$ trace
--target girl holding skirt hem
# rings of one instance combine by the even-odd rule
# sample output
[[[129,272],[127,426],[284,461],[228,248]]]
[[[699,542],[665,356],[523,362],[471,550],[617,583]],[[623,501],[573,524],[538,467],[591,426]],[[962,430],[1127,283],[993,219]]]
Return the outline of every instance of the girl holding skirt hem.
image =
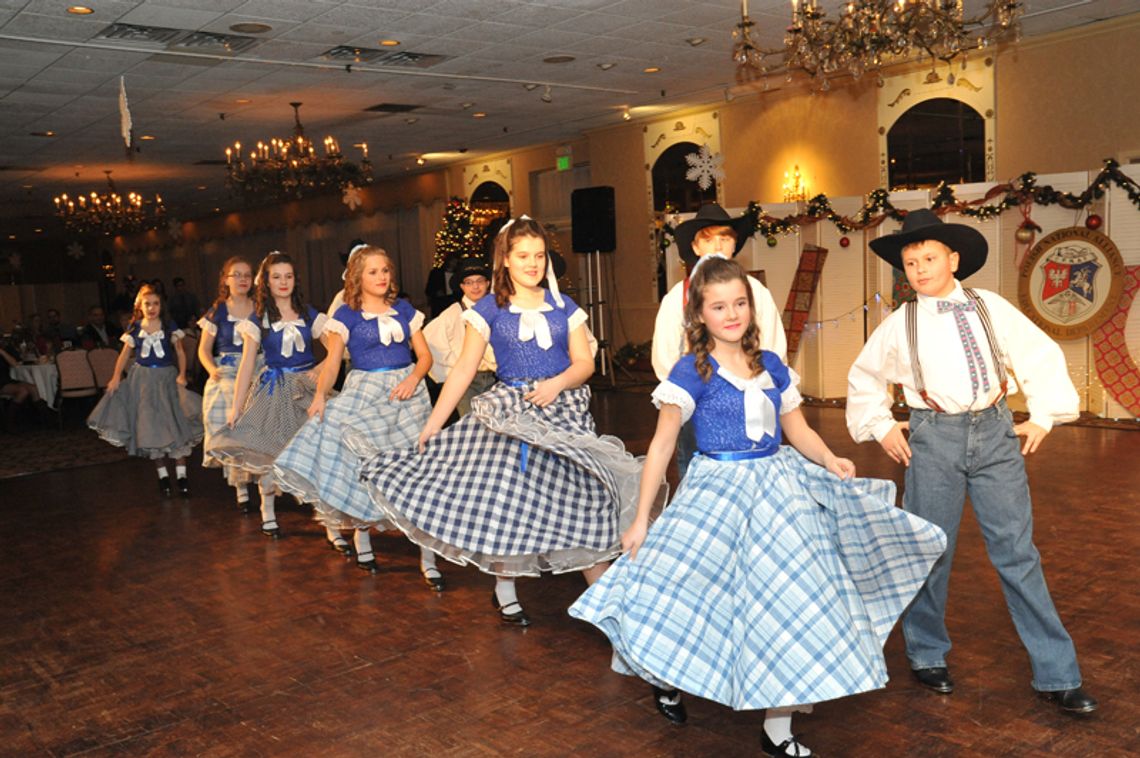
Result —
[[[945,535],[935,526],[894,507],[894,482],[856,478],[853,462],[836,456],[807,424],[799,408],[798,378],[775,354],[760,349],[751,293],[743,269],[734,261],[706,256],[692,275],[685,322],[691,354],[683,356],[652,396],[661,413],[646,461],[637,516],[622,538],[625,555],[572,605],[569,614],[598,626],[614,644],[613,670],[642,677],[653,686],[658,709],[675,724],[685,720],[679,689],[740,709],[767,709],[761,743],[767,755],[804,756],[812,754],[791,732],[791,713],[818,702],[883,687],[888,679],[882,647],[897,618],[917,592],[945,546]],[[699,451],[675,500],[649,528],[655,483],[669,462],[682,422],[693,420]],[[796,449],[780,446],[781,431]]]
[[[540,224],[523,216],[504,226],[495,240],[493,292],[463,313],[466,329],[462,351],[419,438],[419,451],[381,452],[366,461],[362,470],[377,506],[414,541],[459,564],[472,564],[497,578],[492,601],[503,623],[526,627],[530,622],[515,593],[515,577],[580,570],[592,582],[620,552],[620,534],[633,518],[641,465],[614,437],[597,437],[589,410],[589,390],[584,384],[594,370],[585,329],[586,314],[558,291],[547,255],[547,236]],[[472,401],[472,411],[446,430],[441,428],[474,378],[488,343],[494,348],[499,383]]]
[[[421,331],[424,318],[406,299],[399,299],[394,263],[382,248],[360,245],[350,256],[345,281],[345,300],[325,326],[328,354],[308,411],[309,419],[276,459],[274,470],[279,487],[314,505],[316,518],[329,530],[354,529],[357,566],[374,574],[378,569],[369,537],[369,529],[387,530],[394,527],[372,501],[359,476],[360,458],[344,441],[351,434],[354,449],[364,456],[383,450],[413,449],[431,408],[423,378],[428,373],[432,359]],[[432,591],[443,591],[444,583],[431,551],[421,547],[421,574]],[[354,358],[341,394],[325,400],[335,382],[346,346]]]
[[[312,400],[320,367],[316,365],[312,349],[312,339],[322,339],[327,316],[304,304],[291,257],[275,250],[262,261],[255,279],[257,321],[241,321],[236,328],[243,340],[243,351],[234,385],[234,400],[228,412],[227,427],[215,434],[210,454],[222,463],[241,469],[257,479],[261,497],[262,533],[276,540],[281,534],[275,512],[275,497],[278,492],[272,463],[307,419],[307,410]],[[254,379],[259,349],[263,351],[264,364]]]
[[[98,432],[101,438],[114,445],[126,448],[129,454],[155,460],[161,493],[165,496],[171,495],[170,477],[164,462],[166,456],[175,460],[175,474],[180,494],[189,495],[186,460],[195,445],[202,440],[201,397],[186,389],[186,358],[182,345],[183,332],[167,319],[163,299],[153,287],[148,284],[141,287],[136,296],[132,323],[121,339],[123,345],[104,395],[88,417],[88,426]],[[124,384],[121,375],[134,356]]]
[[[248,511],[248,484],[251,478],[249,473],[235,466],[221,464],[211,454],[213,435],[226,426],[230,408],[234,398],[234,385],[243,349],[242,337],[236,328],[237,324],[250,318],[255,309],[253,300],[249,297],[253,277],[252,266],[239,256],[226,261],[221,270],[218,297],[212,308],[197,323],[201,331],[198,352],[199,361],[209,376],[204,387],[202,413],[205,430],[203,446],[203,467],[222,467],[227,483],[235,489],[238,508]]]

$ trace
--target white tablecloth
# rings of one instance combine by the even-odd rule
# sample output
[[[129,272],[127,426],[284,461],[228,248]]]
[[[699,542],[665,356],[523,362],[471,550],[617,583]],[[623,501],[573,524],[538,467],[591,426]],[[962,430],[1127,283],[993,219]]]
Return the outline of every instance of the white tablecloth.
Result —
[[[8,371],[13,380],[34,384],[40,396],[48,405],[54,407],[58,384],[58,370],[54,363],[13,366]]]

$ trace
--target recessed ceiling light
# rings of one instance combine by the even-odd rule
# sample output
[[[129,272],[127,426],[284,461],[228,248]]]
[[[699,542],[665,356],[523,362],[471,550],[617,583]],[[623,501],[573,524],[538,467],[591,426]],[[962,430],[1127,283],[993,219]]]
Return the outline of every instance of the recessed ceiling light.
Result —
[[[543,59],[543,63],[554,64],[559,64],[573,62],[576,58],[570,55],[553,55]]]
[[[152,141],[156,139],[153,135],[143,135],[138,138],[143,141]]]
[[[400,41],[393,39],[383,39],[379,41],[380,45],[384,47],[393,47],[401,45]]]
[[[230,26],[229,29],[234,32],[246,34],[261,34],[272,30],[271,26],[265,23],[249,22],[242,22]]]
[[[461,106],[464,110],[470,109],[475,104],[472,102],[465,102],[461,104]]]
[[[15,234],[9,234],[8,237],[9,240],[14,240],[17,238]]]
[[[416,117],[409,117],[405,119],[405,123],[411,125],[417,123],[419,119]]]
[[[699,46],[705,42],[707,38],[697,36],[697,37],[686,38],[686,41],[689,45],[695,47]]]
[[[604,71],[607,71],[613,68],[616,64],[612,62],[605,62],[601,63],[597,63],[597,67]]]
[[[31,136],[44,137],[54,137],[56,132],[48,130],[49,131],[37,131],[29,133]]]
[[[527,83],[529,84],[524,84],[524,88],[528,91],[532,91],[541,85],[534,83]]]
[[[43,229],[41,228],[35,228],[34,231],[35,233],[40,234],[38,233],[43,233]]]
[[[480,111],[472,114],[472,117],[478,119],[485,118],[487,114],[484,112]]]
[[[662,68],[655,66],[651,66],[643,69],[643,72],[649,74],[654,74],[660,72]]]
[[[426,161],[425,157],[419,156],[416,160],[417,165],[425,165]]]
[[[248,104],[252,102],[253,101],[249,98],[240,98],[233,101],[237,104]]]
[[[74,15],[89,15],[94,13],[93,9],[89,7],[76,5],[77,6],[71,6],[67,8],[67,12]]]
[[[207,188],[207,186],[203,185],[199,185],[195,188],[198,190],[206,190]]]

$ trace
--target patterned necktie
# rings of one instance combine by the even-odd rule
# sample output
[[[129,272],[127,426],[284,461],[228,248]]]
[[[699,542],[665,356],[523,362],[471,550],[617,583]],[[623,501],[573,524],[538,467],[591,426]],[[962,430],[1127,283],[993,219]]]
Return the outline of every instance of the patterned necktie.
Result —
[[[960,339],[964,349],[967,361],[974,397],[977,398],[979,387],[979,373],[981,386],[988,394],[991,386],[981,350],[966,317],[966,312],[977,312],[975,301],[960,302],[940,300],[937,304],[938,314],[953,312]]]

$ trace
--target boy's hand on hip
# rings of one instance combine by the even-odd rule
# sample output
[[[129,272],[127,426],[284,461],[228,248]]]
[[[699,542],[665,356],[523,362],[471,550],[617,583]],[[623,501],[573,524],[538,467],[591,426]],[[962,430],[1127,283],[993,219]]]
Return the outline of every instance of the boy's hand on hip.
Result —
[[[1021,451],[1024,456],[1035,452],[1049,431],[1030,421],[1027,421],[1022,423],[1014,425],[1013,430],[1018,437],[1023,436],[1026,438]]]
[[[909,422],[897,422],[890,432],[879,442],[887,454],[895,461],[908,467],[912,454],[906,437],[902,430],[909,430]]]

